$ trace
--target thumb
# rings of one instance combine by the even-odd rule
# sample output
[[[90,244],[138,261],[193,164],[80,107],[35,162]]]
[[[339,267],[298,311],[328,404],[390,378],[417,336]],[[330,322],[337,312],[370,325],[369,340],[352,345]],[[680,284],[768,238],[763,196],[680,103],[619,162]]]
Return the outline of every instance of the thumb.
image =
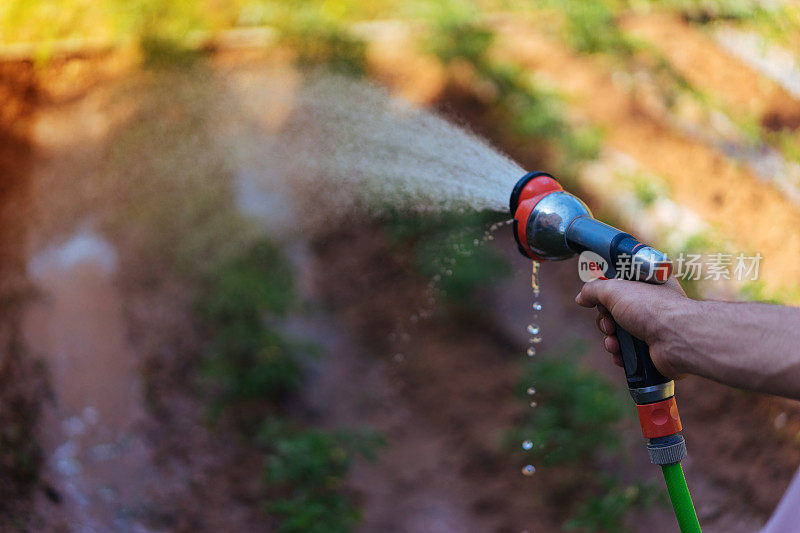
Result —
[[[624,289],[625,284],[636,282],[616,279],[597,279],[585,283],[581,290],[575,298],[576,304],[589,308],[601,305],[613,314],[613,309],[619,301]]]

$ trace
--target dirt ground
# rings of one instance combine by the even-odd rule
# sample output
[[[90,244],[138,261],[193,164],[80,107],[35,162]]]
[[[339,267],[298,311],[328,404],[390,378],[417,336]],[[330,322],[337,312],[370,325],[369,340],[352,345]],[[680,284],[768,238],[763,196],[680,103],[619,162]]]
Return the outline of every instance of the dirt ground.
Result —
[[[657,48],[678,71],[684,75],[695,86],[722,101],[740,115],[751,115],[769,127],[778,130],[783,124],[793,129],[798,126],[800,103],[778,84],[746,68],[738,60],[719,48],[711,37],[691,26],[680,17],[670,14],[651,13],[646,15],[628,15],[622,22],[623,28]]]
[[[27,210],[33,151],[30,135],[39,94],[33,65],[28,61],[0,63],[0,141],[0,286],[0,448],[0,513],[8,519],[29,515],[30,495],[36,484],[38,468],[41,462],[41,453],[34,437],[38,420],[39,405],[43,390],[42,373],[35,362],[26,356],[22,344],[20,329],[22,307],[30,292],[30,285],[26,279],[25,258],[28,225]]]

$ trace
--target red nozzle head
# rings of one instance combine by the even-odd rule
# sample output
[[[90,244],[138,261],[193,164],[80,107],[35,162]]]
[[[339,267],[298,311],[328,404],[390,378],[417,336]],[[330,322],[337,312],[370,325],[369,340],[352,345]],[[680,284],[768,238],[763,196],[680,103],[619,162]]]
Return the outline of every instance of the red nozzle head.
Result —
[[[530,250],[527,237],[527,223],[536,204],[543,198],[552,192],[563,191],[562,187],[550,174],[536,171],[528,173],[519,180],[512,191],[510,199],[510,212],[514,220],[513,224],[514,236],[520,251],[523,255],[540,261],[544,260]]]

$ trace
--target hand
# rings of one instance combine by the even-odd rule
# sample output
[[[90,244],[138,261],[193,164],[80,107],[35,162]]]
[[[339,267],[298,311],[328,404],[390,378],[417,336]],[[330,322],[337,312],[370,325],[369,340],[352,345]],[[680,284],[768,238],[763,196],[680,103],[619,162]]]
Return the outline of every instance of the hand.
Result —
[[[664,376],[675,378],[681,374],[675,367],[667,349],[666,337],[669,332],[668,317],[682,307],[694,302],[688,298],[675,278],[671,277],[664,286],[625,280],[594,280],[586,283],[576,298],[576,303],[585,307],[597,307],[598,311],[597,326],[604,335],[603,343],[605,349],[611,354],[615,364],[623,367],[618,339],[615,334],[614,317],[619,325],[630,333],[646,342],[650,347],[651,358],[656,367]]]

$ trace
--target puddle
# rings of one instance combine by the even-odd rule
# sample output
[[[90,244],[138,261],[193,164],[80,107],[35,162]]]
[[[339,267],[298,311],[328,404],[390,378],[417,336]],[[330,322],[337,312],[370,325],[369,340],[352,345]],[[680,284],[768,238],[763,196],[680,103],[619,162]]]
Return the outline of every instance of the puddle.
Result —
[[[54,515],[72,531],[148,531],[137,518],[145,513],[146,481],[151,472],[149,449],[136,428],[144,416],[135,356],[127,338],[121,297],[114,284],[117,254],[113,246],[91,230],[83,227],[68,239],[44,248],[28,262],[28,272],[42,295],[25,311],[23,330],[28,348],[33,356],[43,359],[47,363],[52,396],[44,405],[40,438],[46,459],[42,477],[60,494],[62,503],[58,508],[42,510]]]

